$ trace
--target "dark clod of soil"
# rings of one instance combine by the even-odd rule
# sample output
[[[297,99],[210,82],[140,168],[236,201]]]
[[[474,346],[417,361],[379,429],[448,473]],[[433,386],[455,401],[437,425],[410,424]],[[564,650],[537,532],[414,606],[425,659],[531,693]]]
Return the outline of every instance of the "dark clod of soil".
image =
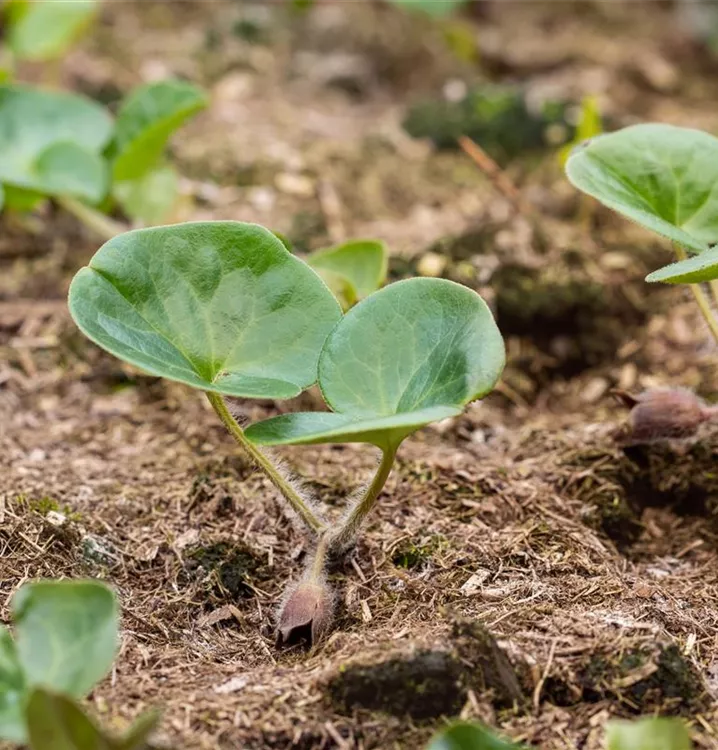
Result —
[[[395,656],[374,664],[344,665],[328,684],[327,691],[334,707],[339,713],[349,714],[360,708],[419,719],[457,715],[463,706],[469,689],[490,699],[496,708],[512,707],[523,702],[523,693],[514,669],[507,657],[490,633],[480,623],[468,620],[455,622],[451,634],[451,651],[421,649],[409,655]]]
[[[427,650],[420,650],[409,657],[393,657],[377,664],[344,666],[328,684],[329,697],[335,709],[340,713],[351,714],[354,710],[362,708],[400,716],[409,716],[418,720],[457,715],[465,702],[466,694],[463,678],[463,666],[451,652]]]

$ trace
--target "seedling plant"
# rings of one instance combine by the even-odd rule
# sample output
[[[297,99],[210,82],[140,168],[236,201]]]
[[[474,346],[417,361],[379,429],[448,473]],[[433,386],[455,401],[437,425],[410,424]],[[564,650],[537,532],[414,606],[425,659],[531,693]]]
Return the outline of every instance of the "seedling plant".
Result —
[[[179,127],[207,104],[205,93],[190,83],[169,80],[141,86],[131,92],[121,104],[115,121],[105,108],[80,95],[13,84],[0,85],[0,207],[21,211],[31,210],[50,197],[107,240],[122,230],[121,226],[104,215],[118,205],[133,220],[154,223],[165,217],[174,205],[177,194],[177,174],[164,157],[168,140]]]
[[[209,222],[138,230],[121,235],[105,244],[71,282],[69,308],[79,328],[95,343],[122,359],[154,375],[168,377],[204,391],[223,424],[272,483],[316,543],[304,576],[289,592],[279,619],[279,640],[289,642],[306,637],[316,643],[330,626],[333,597],[323,574],[328,559],[349,549],[386,483],[402,440],[422,426],[460,414],[466,405],[491,391],[504,366],[504,343],[487,306],[473,290],[441,279],[411,279],[395,283],[371,294],[343,315],[337,300],[311,267],[290,253],[276,235],[256,225],[233,222]],[[378,447],[382,457],[374,478],[351,502],[342,521],[330,525],[311,498],[261,446],[360,442]],[[242,429],[224,397],[290,399],[317,382],[330,411],[284,414]]]
[[[713,307],[718,300],[718,170],[718,138],[697,130],[661,124],[642,124],[597,137],[575,150],[566,163],[566,173],[574,185],[618,213],[672,242],[678,261],[657,270],[647,276],[647,281],[689,285],[714,338],[718,341],[718,322]],[[708,281],[707,291],[699,285]]]
[[[118,649],[118,609],[115,594],[105,585],[96,581],[39,581],[25,584],[14,595],[11,607],[15,636],[0,624],[0,739],[30,747],[37,750],[141,750],[157,724],[158,716],[153,711],[144,715],[121,737],[108,735],[88,716],[78,702],[109,672]]]

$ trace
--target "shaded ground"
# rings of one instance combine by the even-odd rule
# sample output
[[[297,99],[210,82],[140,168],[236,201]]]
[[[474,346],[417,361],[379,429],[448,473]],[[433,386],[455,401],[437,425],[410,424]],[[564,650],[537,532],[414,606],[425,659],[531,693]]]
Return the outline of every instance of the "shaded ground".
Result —
[[[151,704],[164,706],[163,740],[179,748],[419,748],[448,714],[481,718],[512,737],[545,748],[600,748],[606,718],[658,711],[690,717],[699,747],[718,748],[718,618],[716,432],[682,449],[621,449],[611,437],[624,415],[606,393],[615,385],[632,391],[658,384],[681,384],[714,401],[718,384],[714,349],[683,290],[650,288],[640,279],[668,256],[643,233],[597,210],[589,233],[552,151],[524,158],[508,168],[540,215],[546,242],[542,243],[465,157],[410,140],[398,126],[407,104],[452,79],[514,81],[571,98],[599,92],[605,112],[620,123],[652,118],[716,130],[716,76],[709,60],[676,33],[675,10],[668,6],[508,3],[483,4],[474,21],[484,68],[456,62],[438,34],[419,20],[370,3],[322,7],[289,23],[282,12],[217,3],[109,4],[96,36],[64,63],[67,83],[109,101],[142,78],[173,73],[201,81],[213,91],[213,105],[175,143],[188,198],[176,217],[256,220],[289,234],[302,249],[350,236],[376,236],[390,243],[394,276],[415,272],[428,251],[449,258],[443,275],[470,284],[492,301],[508,345],[509,363],[500,391],[451,424],[434,425],[407,441],[376,512],[352,560],[329,574],[340,592],[336,628],[313,653],[275,651],[271,620],[286,579],[301,572],[305,543],[276,507],[271,488],[243,461],[199,393],[138,374],[95,349],[74,330],[63,303],[68,281],[99,244],[69,219],[47,211],[22,228],[4,221],[0,244],[0,596],[5,618],[10,595],[26,578],[97,575],[115,584],[123,605],[123,645],[114,673],[92,694],[91,703],[110,723],[123,721]],[[335,445],[282,451],[328,507],[341,512],[343,498],[370,475],[376,458],[368,448]],[[294,405],[238,404],[253,419]]]

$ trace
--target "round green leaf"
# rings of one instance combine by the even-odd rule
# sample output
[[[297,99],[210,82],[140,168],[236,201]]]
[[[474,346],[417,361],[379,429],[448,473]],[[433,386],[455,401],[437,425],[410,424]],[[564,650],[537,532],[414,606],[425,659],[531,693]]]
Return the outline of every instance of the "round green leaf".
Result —
[[[119,235],[100,248],[86,268],[80,270],[70,286],[69,309],[77,325],[90,339],[116,356],[152,374],[176,380],[201,389],[237,396],[280,399],[293,397],[316,381],[318,356],[327,335],[341,315],[339,305],[323,282],[304,262],[293,256],[271,232],[257,225],[234,222],[187,223],[139,230]]]
[[[307,263],[318,270],[325,270],[345,278],[351,285],[359,299],[366,297],[378,289],[385,282],[387,271],[387,254],[384,244],[378,241],[364,240],[355,240],[338,246],[314,252],[307,259]]]
[[[115,181],[134,180],[155,169],[162,158],[165,147],[171,135],[190,117],[207,106],[207,98],[202,90],[187,82],[170,80],[144,85],[132,91],[122,104],[118,112],[113,150],[114,155],[113,176]]]
[[[0,86],[0,183],[48,195],[70,195],[98,201],[106,189],[107,178],[105,165],[100,153],[111,133],[112,121],[104,109],[80,96],[57,92],[49,92],[16,86]]]
[[[690,750],[693,746],[684,723],[680,719],[662,718],[646,718],[633,721],[624,721],[616,720],[608,722],[606,726],[607,744],[607,750]]]
[[[35,0],[19,3],[14,4],[19,6],[17,12],[12,14],[8,37],[10,48],[18,58],[36,61],[47,60],[61,56],[75,41],[93,19],[98,9],[98,0]]]
[[[698,283],[718,279],[718,245],[697,255],[671,264],[649,274],[645,279],[650,282],[662,282],[675,284],[686,283]]]
[[[466,723],[456,723],[434,737],[428,745],[427,750],[521,750],[519,746],[499,738],[487,729],[479,725]]]
[[[42,685],[75,697],[83,697],[109,672],[118,648],[118,608],[114,593],[104,584],[94,581],[40,581],[24,585],[13,598],[12,606],[16,632],[17,653],[28,685]]]
[[[396,448],[403,438],[425,424],[460,413],[466,404],[485,395],[493,388],[503,369],[505,357],[503,341],[489,309],[480,297],[470,289],[446,280],[422,278],[397,282],[375,293],[348,312],[326,339],[319,362],[319,383],[326,401],[335,413],[300,413],[282,415],[250,426],[245,434],[254,442],[267,445],[324,442],[371,442],[385,449]]]
[[[25,681],[18,658],[15,644],[6,628],[0,625],[0,739],[21,743],[25,741],[25,728],[23,714],[23,707],[25,691]]]
[[[571,155],[566,166],[567,175],[574,185],[617,212],[647,228],[695,252],[701,252],[718,241],[718,139],[701,131],[660,124],[644,124],[629,127],[614,133],[597,137]]]

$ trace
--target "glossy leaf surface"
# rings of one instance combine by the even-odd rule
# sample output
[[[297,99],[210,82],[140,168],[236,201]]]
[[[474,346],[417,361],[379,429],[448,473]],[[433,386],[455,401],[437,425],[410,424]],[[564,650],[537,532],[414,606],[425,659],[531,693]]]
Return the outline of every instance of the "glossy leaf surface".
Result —
[[[85,98],[70,94],[37,90],[18,86],[0,86],[0,182],[20,188],[48,195],[69,195],[99,202],[107,188],[107,171],[105,163],[99,153],[110,137],[112,122],[105,110]]]
[[[105,584],[93,581],[39,581],[24,585],[13,598],[12,605],[18,658],[28,685],[42,685],[75,697],[83,697],[109,672],[118,648],[118,610],[114,594]]]
[[[395,448],[405,436],[426,424],[460,413],[466,404],[485,395],[493,388],[503,369],[505,355],[503,341],[489,309],[480,297],[470,289],[446,280],[424,278],[398,282],[376,292],[348,312],[327,338],[319,361],[319,384],[326,401],[334,413],[298,413],[282,415],[250,426],[246,434],[254,442],[271,445],[297,443],[344,442],[371,442],[383,448]]]
[[[614,133],[600,136],[574,151],[566,165],[567,175],[574,185],[624,216],[694,252],[701,252],[718,241],[718,139],[702,131],[659,124],[646,124],[629,127]]]
[[[291,398],[316,381],[318,357],[326,337],[341,315],[339,305],[325,284],[304,262],[290,254],[274,234],[257,225],[234,222],[206,222],[143,229],[122,234],[105,244],[72,282],[69,299],[70,311],[78,326],[90,339],[116,356],[152,374],[176,380],[201,389],[231,395],[262,398]]]

